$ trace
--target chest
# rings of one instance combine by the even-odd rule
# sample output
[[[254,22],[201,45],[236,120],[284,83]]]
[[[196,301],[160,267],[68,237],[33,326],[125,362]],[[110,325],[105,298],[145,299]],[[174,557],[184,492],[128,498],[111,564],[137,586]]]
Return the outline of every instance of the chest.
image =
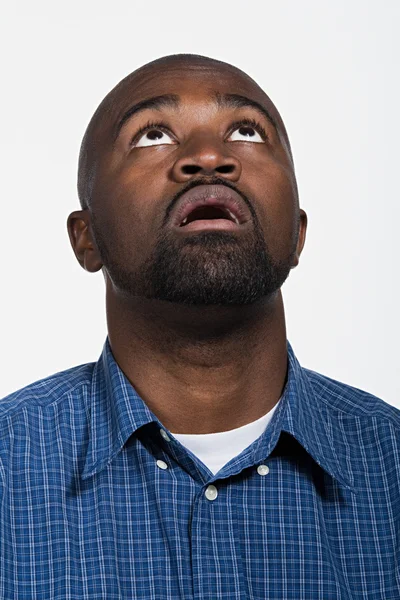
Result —
[[[153,456],[125,451],[97,475],[82,482],[77,471],[56,468],[45,471],[35,469],[11,470],[1,504],[0,536],[1,558],[0,596],[4,598],[107,599],[131,598],[200,600],[206,598],[340,600],[361,598],[390,600],[400,596],[398,576],[397,524],[389,506],[366,495],[354,495],[312,464],[294,465],[278,456],[265,463],[269,469],[246,468],[233,477],[220,478],[210,484],[199,481],[168,456],[164,456],[166,467],[160,468]]]

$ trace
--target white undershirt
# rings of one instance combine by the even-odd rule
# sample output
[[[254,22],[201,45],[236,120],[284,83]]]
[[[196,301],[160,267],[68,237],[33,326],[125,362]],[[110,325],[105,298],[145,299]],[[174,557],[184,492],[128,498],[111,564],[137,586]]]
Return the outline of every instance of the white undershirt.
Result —
[[[180,434],[171,432],[178,441],[186,447],[202,461],[210,470],[215,475],[223,466],[249,446],[264,432],[281,400],[266,414],[257,420],[238,428],[231,430],[217,433],[203,434]]]

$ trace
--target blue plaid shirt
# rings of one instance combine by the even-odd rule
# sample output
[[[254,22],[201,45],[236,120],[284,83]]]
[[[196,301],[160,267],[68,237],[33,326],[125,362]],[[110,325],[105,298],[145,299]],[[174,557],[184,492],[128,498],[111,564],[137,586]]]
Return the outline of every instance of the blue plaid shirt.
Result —
[[[281,403],[263,434],[215,475],[171,434],[145,404],[115,362],[107,338],[99,360],[60,372],[11,394],[0,402],[0,599],[52,599],[241,600],[249,599],[270,600],[391,600],[400,598],[399,555],[400,466],[399,453],[400,411],[372,395],[301,367],[288,343],[288,377]]]

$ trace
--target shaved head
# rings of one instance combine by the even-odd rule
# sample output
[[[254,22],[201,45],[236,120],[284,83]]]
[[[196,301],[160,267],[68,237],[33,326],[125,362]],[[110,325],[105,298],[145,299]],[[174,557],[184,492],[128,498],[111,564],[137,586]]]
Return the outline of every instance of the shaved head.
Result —
[[[103,146],[109,137],[120,109],[121,102],[132,91],[139,92],[141,81],[148,81],[156,76],[157,71],[163,72],[167,69],[179,69],[186,73],[193,69],[215,72],[216,79],[218,79],[218,73],[227,72],[237,77],[239,81],[244,79],[264,97],[266,105],[275,121],[286,146],[291,160],[293,162],[289,139],[282,118],[270,99],[252,78],[240,69],[226,62],[205,56],[194,54],[173,54],[158,58],[141,66],[121,80],[104,98],[93,115],[87,127],[81,144],[78,169],[78,195],[82,210],[91,207],[98,162],[103,150]]]

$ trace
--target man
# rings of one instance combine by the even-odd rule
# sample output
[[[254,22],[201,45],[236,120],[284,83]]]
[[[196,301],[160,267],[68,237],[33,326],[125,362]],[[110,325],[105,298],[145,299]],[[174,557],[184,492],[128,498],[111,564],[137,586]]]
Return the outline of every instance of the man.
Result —
[[[68,232],[77,261],[89,272],[102,271],[105,279],[108,334],[99,362],[77,366],[32,384],[6,397],[1,404],[1,598],[112,599],[233,599],[310,600],[399,599],[399,445],[400,411],[374,396],[301,367],[286,336],[281,286],[298,262],[305,242],[307,218],[299,203],[291,151],[285,127],[274,104],[252,78],[227,63],[196,55],[171,55],[146,64],[120,82],[103,100],[88,126],[81,148],[78,183],[81,208],[68,216]],[[77,342],[85,337],[84,312],[90,309],[82,298],[82,322],[77,324]]]

